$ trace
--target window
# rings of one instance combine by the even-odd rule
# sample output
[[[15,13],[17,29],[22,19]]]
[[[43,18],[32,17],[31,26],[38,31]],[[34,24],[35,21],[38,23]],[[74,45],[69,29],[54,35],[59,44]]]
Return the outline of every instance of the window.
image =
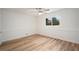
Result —
[[[58,25],[60,24],[59,20],[55,17],[51,17],[53,18],[51,20],[47,18],[46,19],[46,25],[50,25],[48,26],[55,25],[53,26]]]

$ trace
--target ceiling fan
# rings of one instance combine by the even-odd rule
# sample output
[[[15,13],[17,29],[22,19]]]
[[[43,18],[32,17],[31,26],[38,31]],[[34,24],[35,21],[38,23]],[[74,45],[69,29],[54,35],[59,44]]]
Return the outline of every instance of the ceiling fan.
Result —
[[[45,14],[46,13],[50,13],[51,11],[51,9],[49,8],[35,8],[35,9],[38,13],[38,15]]]

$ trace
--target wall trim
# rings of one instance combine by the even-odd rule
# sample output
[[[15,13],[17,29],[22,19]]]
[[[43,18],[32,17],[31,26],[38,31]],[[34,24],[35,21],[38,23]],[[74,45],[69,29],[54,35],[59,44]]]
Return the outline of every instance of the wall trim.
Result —
[[[45,37],[47,37],[53,39],[57,39],[69,42],[77,44],[79,44],[79,42],[73,41],[63,37],[57,36],[52,36],[52,37],[47,35],[39,34],[37,34]]]
[[[2,43],[8,42],[13,40],[20,39],[27,37],[33,36],[34,35],[38,35],[49,38],[53,39],[57,39],[69,42],[77,44],[79,44],[79,42],[72,41],[65,38],[56,36],[57,37],[53,36],[51,38],[51,36],[40,34],[31,34],[31,35],[18,37],[16,38],[11,39],[6,41],[0,42],[0,46]]]
[[[37,34],[30,34],[32,35],[27,35],[16,37],[3,41],[1,44],[7,42],[15,40],[17,40],[27,37],[29,37]]]

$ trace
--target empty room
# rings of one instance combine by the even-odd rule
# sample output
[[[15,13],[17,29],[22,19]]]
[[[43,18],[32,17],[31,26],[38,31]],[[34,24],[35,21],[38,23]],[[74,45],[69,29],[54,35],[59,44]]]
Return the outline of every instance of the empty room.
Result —
[[[0,51],[79,51],[79,9],[77,8],[0,8]]]

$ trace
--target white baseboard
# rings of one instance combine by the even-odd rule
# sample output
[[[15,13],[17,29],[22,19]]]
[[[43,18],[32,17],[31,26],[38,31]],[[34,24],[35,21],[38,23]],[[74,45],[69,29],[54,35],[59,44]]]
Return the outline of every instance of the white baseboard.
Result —
[[[53,36],[55,35],[52,36],[44,34],[39,34],[45,36],[52,38],[54,38],[66,41],[74,43],[79,44],[79,41],[70,40],[70,39],[60,36],[55,36],[57,35]]]
[[[18,36],[10,38],[7,39],[2,42],[4,42],[12,40],[21,39],[19,38],[27,37],[35,34],[29,34],[31,35],[26,35]],[[1,44],[2,44],[2,43],[1,42]]]

